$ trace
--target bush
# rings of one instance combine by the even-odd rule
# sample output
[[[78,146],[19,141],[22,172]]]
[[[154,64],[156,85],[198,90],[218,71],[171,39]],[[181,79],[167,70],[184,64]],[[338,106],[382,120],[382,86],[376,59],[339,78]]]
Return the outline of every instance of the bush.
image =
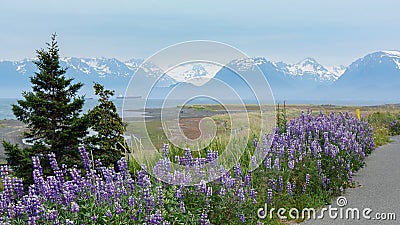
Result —
[[[390,136],[396,135],[400,135],[400,114],[398,114],[387,112],[384,113],[380,112],[376,112],[370,115],[369,115],[367,119],[373,128],[373,134],[375,141],[376,146],[380,146],[390,142]]]
[[[396,135],[400,135],[400,115],[398,115],[398,118],[390,123],[389,126],[389,134],[393,136]]]

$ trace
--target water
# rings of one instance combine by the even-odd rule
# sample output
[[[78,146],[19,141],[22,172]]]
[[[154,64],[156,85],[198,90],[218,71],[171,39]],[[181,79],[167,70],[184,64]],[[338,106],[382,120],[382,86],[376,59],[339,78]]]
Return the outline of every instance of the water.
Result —
[[[183,100],[171,100],[165,101],[161,99],[150,99],[146,101],[143,99],[114,99],[112,100],[116,107],[119,114],[128,117],[138,117],[145,116],[140,109],[147,108],[176,107],[182,105],[186,102]],[[11,98],[0,98],[0,120],[7,119],[16,119],[12,111],[12,104],[17,104],[17,99]],[[97,99],[85,99],[85,104],[83,108],[83,113],[87,113],[89,109],[91,109],[98,104]],[[190,102],[190,104],[209,104],[216,103],[209,100],[205,100],[203,101],[198,101]],[[122,114],[122,108],[124,104],[124,114]]]
[[[15,116],[13,115],[12,108],[11,104],[16,104],[17,102],[17,100],[15,99],[0,99],[0,119],[15,119]]]
[[[162,99],[150,99],[146,101],[145,99],[114,99],[112,100],[116,106],[119,114],[127,117],[137,117],[146,116],[139,110],[144,108],[144,105],[147,108],[158,108],[165,107],[167,108],[181,106],[187,104],[218,104],[218,102],[208,99],[203,98],[201,99],[197,99],[193,101],[187,102],[184,100],[174,99],[165,101]],[[379,105],[393,103],[399,103],[400,101],[396,100],[385,100],[387,101],[379,100],[352,100],[349,99],[345,100],[289,100],[285,102],[288,104],[322,104],[343,105],[362,106]],[[0,119],[16,119],[12,111],[12,104],[17,104],[17,99],[13,98],[0,98]],[[86,99],[83,111],[85,113],[90,109],[94,107],[97,103],[97,99]],[[232,100],[228,100],[223,102],[226,104],[236,104],[239,102]],[[244,100],[244,104],[257,104],[253,101],[248,101]],[[283,100],[276,99],[275,102],[278,103],[283,103]],[[124,105],[124,113],[122,114],[122,108]]]

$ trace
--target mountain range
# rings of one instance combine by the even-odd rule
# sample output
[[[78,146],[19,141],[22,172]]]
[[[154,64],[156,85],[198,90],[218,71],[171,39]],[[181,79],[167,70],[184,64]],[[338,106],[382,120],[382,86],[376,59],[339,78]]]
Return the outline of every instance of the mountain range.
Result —
[[[104,84],[106,88],[115,90],[117,95],[123,95],[133,75],[138,85],[133,85],[139,91],[131,94],[139,94],[144,91],[146,85],[154,84],[154,97],[164,97],[167,92],[179,86],[182,90],[181,96],[186,91],[199,87],[209,88],[209,93],[216,91],[215,80],[221,81],[241,93],[243,98],[247,97],[241,83],[239,74],[250,80],[256,71],[260,71],[266,77],[276,99],[287,99],[323,100],[360,99],[366,100],[371,99],[380,100],[384,103],[388,101],[400,101],[400,51],[378,51],[358,59],[348,66],[335,66],[329,67],[322,65],[312,58],[307,58],[295,64],[290,64],[282,62],[272,62],[263,57],[258,57],[234,60],[225,66],[215,65],[210,63],[198,62],[180,65],[165,71],[150,62],[145,62],[141,59],[132,59],[124,62],[114,58],[90,58],[68,57],[61,59],[61,66],[68,68],[67,76],[72,77],[77,81],[84,83],[81,93],[89,97],[93,97],[92,83],[97,82]],[[33,75],[37,70],[33,59],[25,59],[18,61],[0,61],[0,72],[1,82],[0,97],[7,98],[20,97],[21,91],[30,90],[29,77]]]

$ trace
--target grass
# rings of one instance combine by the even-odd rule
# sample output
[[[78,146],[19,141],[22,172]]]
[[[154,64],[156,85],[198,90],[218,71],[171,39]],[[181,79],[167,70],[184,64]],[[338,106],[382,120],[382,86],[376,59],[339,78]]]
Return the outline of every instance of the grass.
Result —
[[[216,133],[215,137],[210,141],[206,141],[202,142],[198,145],[185,144],[185,148],[196,149],[198,153],[193,156],[205,156],[207,149],[217,150],[220,154],[225,149],[233,146],[237,143],[241,142],[241,138],[246,137],[256,138],[260,136],[261,128],[260,106],[250,104],[243,106],[249,113],[240,112],[229,114],[214,115],[211,118],[215,127]],[[357,109],[360,109],[362,118],[367,120],[372,125],[375,146],[380,146],[390,142],[390,138],[389,125],[396,117],[400,112],[400,105],[365,106],[361,107],[357,106],[314,105],[285,105],[285,112],[288,120],[292,119],[299,115],[302,111],[309,110],[312,115],[317,115],[321,111],[326,114],[346,111],[355,115]],[[170,150],[173,155],[183,155],[183,149],[174,146],[165,135],[161,121],[157,120],[147,120],[144,128],[142,122],[129,122],[127,126],[127,131],[134,134],[139,137],[134,139],[133,152],[143,152],[141,144],[141,139],[146,136],[146,131],[151,142],[156,149],[160,149],[164,143],[170,143]],[[197,110],[220,111],[225,111],[224,106],[215,104],[216,105],[192,105],[184,106],[184,108],[189,108]],[[275,125],[275,116],[270,107],[272,106],[262,106],[261,108],[269,120],[264,122]],[[251,155],[255,149],[246,149],[244,157],[240,162],[245,163],[248,159],[247,155]],[[244,128],[243,124],[250,124],[250,134],[237,131]],[[231,110],[239,110],[244,108],[242,106],[230,105],[225,106]],[[237,132],[232,141],[230,139],[233,132]],[[248,140],[248,146],[250,146],[252,140]],[[231,141],[231,146],[227,145]],[[143,158],[145,156],[135,156]],[[271,125],[268,129],[272,129]],[[239,148],[244,146],[238,146]],[[155,159],[149,161],[155,161]]]
[[[392,123],[399,120],[399,115],[400,115],[398,111],[388,111],[384,112],[375,112],[371,114],[367,117],[368,123],[372,126],[373,130],[373,134],[375,143],[376,146],[380,146],[386,144],[390,142],[390,136],[393,135],[400,135],[400,133],[397,127],[397,130],[394,130],[391,126]]]

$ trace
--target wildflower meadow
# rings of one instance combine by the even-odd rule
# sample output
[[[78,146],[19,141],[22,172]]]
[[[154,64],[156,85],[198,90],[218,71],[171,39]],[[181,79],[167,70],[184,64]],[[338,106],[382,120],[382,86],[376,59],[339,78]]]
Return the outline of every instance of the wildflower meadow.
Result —
[[[53,153],[45,155],[53,170],[50,174],[42,170],[42,159],[38,156],[32,157],[34,184],[24,189],[23,180],[13,176],[6,165],[1,167],[1,177],[4,190],[0,194],[1,224],[168,224],[277,224],[284,222],[275,217],[262,219],[257,216],[257,209],[267,204],[272,207],[297,208],[320,207],[329,202],[332,197],[339,195],[347,188],[352,186],[352,174],[364,165],[364,159],[375,149],[371,126],[367,122],[347,113],[318,114],[314,116],[310,113],[303,114],[287,122],[283,129],[277,127],[272,133],[251,141],[248,153],[258,149],[262,154],[249,156],[247,160],[242,160],[231,169],[221,167],[206,171],[201,169],[203,164],[216,162],[220,154],[217,149],[205,149],[204,157],[193,157],[189,149],[184,150],[182,155],[170,155],[170,146],[166,144],[162,147],[163,157],[153,168],[136,167],[124,157],[117,162],[116,168],[103,166],[100,160],[92,159],[89,153],[82,146],[78,150],[83,164],[70,167],[58,163]],[[186,185],[190,178],[178,173],[168,173],[172,163],[198,169],[199,176],[204,178],[195,185]],[[248,166],[258,160],[262,160],[262,164],[255,169]],[[210,173],[217,174],[217,178],[209,181]],[[170,176],[161,181],[160,175]],[[265,158],[258,159],[260,155]]]

